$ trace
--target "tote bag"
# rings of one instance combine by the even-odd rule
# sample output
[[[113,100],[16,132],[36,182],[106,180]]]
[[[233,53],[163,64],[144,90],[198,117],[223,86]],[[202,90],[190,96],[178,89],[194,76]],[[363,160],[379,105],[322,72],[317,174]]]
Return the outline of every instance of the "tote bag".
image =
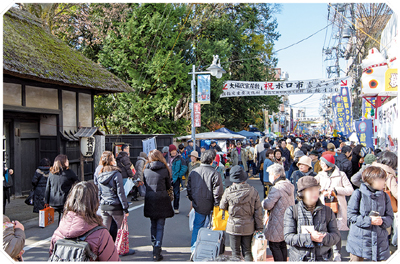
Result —
[[[223,210],[220,209],[219,206],[214,206],[212,217],[212,224],[213,228],[211,229],[216,230],[225,231],[226,229],[226,227],[229,216],[227,211]]]
[[[129,251],[129,234],[127,221],[127,217],[125,216],[121,226],[119,230],[118,229],[117,237],[115,243],[116,248],[119,255],[123,255],[128,253]]]

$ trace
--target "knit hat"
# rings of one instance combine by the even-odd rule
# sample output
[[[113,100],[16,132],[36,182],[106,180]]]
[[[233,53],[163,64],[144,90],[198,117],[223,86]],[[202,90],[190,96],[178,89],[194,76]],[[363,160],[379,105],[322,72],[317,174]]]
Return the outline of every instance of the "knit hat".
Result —
[[[364,163],[367,164],[371,164],[375,161],[376,161],[377,158],[376,157],[374,154],[367,154],[364,158]]]
[[[162,153],[168,153],[169,149],[169,147],[168,146],[164,146],[162,150]]]
[[[300,150],[297,150],[294,154],[294,158],[299,158],[303,156],[305,156],[304,152]]]
[[[329,154],[327,154],[323,155],[320,159],[322,161],[328,166],[331,167],[335,167],[335,159],[333,155]]]
[[[371,154],[371,149],[368,147],[362,147],[360,151],[361,157],[366,157],[367,154]]]
[[[306,166],[312,167],[312,161],[310,157],[304,155],[304,156],[301,157],[298,162],[297,165],[298,167],[301,164],[308,165]]]
[[[199,158],[198,152],[196,151],[192,151],[190,155],[188,156],[192,156],[198,158]]]
[[[328,143],[327,148],[329,150],[335,150],[335,145],[332,143]]]
[[[177,150],[176,146],[172,144],[170,145],[169,146],[169,152],[174,151],[172,150]]]
[[[148,157],[146,153],[144,152],[140,152],[139,157],[141,157],[147,159],[148,159]]]
[[[310,188],[316,186],[320,186],[316,179],[312,176],[304,176],[300,178],[297,183],[298,191],[299,192],[300,192],[308,188]]]
[[[230,181],[236,183],[240,183],[246,181],[248,177],[248,175],[240,165],[234,165],[230,170]]]

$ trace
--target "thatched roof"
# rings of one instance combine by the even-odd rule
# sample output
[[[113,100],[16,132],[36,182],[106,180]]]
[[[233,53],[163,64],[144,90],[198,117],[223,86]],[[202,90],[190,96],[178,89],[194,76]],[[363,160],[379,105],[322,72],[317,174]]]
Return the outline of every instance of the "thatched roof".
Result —
[[[3,73],[22,78],[49,83],[78,88],[94,89],[101,93],[125,92],[131,90],[130,86],[118,78],[99,64],[95,63],[50,33],[46,28],[42,26],[42,21],[29,13],[16,8],[11,8],[3,17]]]

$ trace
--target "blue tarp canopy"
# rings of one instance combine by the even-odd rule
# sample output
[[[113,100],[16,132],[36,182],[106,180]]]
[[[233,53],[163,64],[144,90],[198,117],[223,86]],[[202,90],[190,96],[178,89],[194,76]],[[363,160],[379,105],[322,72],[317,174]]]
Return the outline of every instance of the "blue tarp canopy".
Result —
[[[224,127],[223,127],[219,129],[214,132],[229,133],[233,134],[237,134],[239,133],[230,130]]]
[[[239,134],[243,136],[244,136],[249,139],[251,138],[255,141],[258,137],[258,135],[254,133],[244,130],[241,131],[236,134]]]

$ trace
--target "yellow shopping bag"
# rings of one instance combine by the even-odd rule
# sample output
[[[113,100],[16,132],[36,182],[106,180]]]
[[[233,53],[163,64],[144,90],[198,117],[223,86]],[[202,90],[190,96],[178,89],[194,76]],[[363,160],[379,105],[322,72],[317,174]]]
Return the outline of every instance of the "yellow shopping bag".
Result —
[[[215,230],[219,230],[224,231],[226,228],[227,223],[228,219],[229,216],[227,211],[220,209],[219,206],[214,206],[212,217],[212,229]]]

